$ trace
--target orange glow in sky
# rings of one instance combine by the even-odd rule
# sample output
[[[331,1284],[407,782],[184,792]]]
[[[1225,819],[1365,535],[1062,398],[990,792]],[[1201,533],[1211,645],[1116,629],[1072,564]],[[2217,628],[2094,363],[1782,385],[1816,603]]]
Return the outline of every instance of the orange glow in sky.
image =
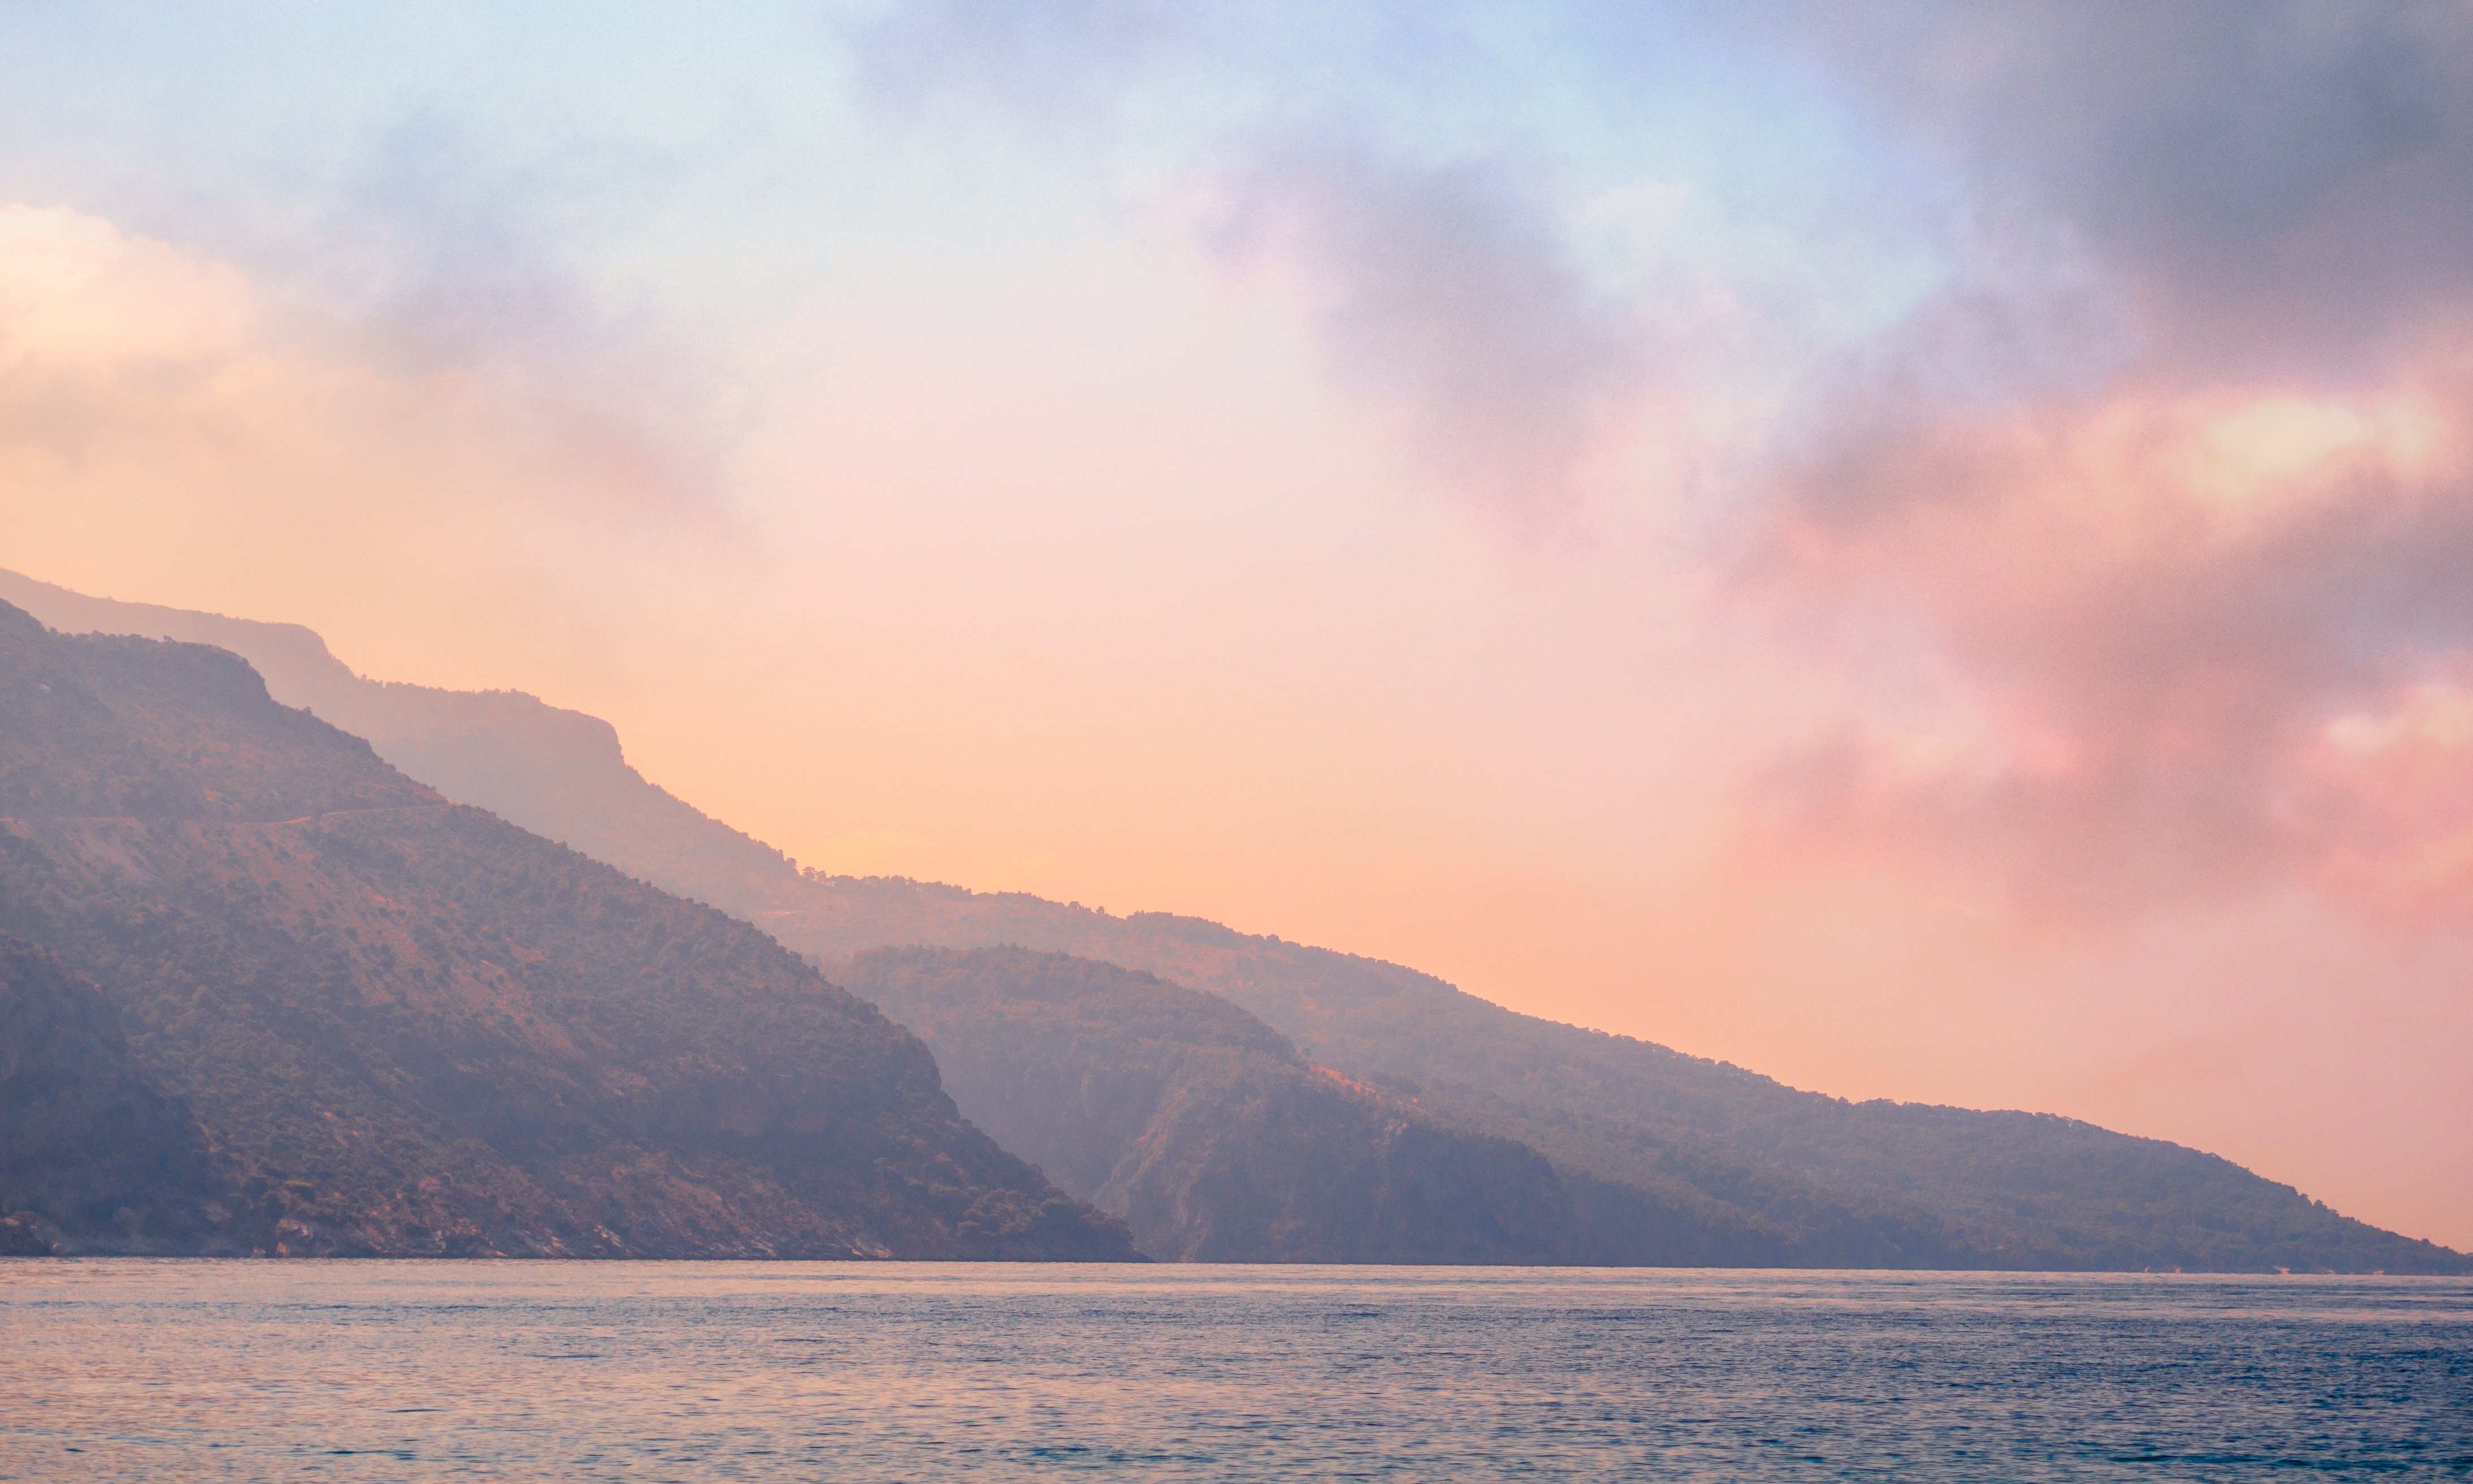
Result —
[[[1,70],[0,565],[89,593],[310,625],[364,674],[464,688],[515,687],[611,720],[648,778],[810,865],[1192,915],[1424,968],[1510,1007],[1650,1039],[1835,1094],[2051,1111],[2209,1149],[2405,1233],[2473,1247],[2473,407],[2464,171],[2473,168],[2473,23],[2460,12],[2365,12],[2303,37],[2280,3],[2090,34],[2067,8],[1907,9],[1877,37],[1795,11],[1763,23],[1435,12],[1400,28],[1273,11],[1204,20],[1106,6],[1002,27],[969,7],[913,4],[560,44],[556,20],[463,11],[417,36],[372,18],[298,20],[275,87],[246,36],[201,42],[205,81],[130,104],[125,76],[173,76],[178,36],[122,55],[106,20],[44,17]],[[2419,58],[2384,133],[2352,95],[2390,54]],[[2119,63],[2159,53],[2195,59],[2164,78]]]

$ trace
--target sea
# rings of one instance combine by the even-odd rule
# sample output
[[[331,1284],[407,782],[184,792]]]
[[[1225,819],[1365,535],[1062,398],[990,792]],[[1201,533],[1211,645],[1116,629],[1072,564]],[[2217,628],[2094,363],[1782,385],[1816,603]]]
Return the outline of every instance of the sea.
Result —
[[[902,1480],[1103,1476],[1121,1479],[2169,1480],[2473,1476],[2473,1281],[2459,1279],[1471,1268],[488,1261],[0,1259],[0,1478],[15,1480]]]

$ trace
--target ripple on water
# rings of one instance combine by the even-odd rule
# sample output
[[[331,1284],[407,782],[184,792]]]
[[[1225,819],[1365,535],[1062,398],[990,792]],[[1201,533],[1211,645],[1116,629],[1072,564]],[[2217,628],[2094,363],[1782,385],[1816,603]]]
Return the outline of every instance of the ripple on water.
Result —
[[[0,1479],[900,1478],[1093,1473],[1138,1478],[2235,1479],[2280,1472],[2457,1478],[2473,1472],[2473,1282],[2450,1280],[1502,1269],[1146,1267],[901,1264],[15,1260],[0,1266],[10,1361],[0,1383]]]

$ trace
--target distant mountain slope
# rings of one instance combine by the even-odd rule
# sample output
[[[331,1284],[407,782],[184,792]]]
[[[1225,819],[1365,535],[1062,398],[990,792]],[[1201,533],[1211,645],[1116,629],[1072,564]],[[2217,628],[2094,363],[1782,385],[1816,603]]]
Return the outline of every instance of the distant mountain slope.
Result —
[[[0,569],[0,601],[17,606],[60,632],[134,634],[216,646],[247,658],[275,698],[369,742],[384,760],[457,802],[485,809],[680,895],[712,900],[796,879],[797,870],[780,852],[709,818],[648,781],[625,761],[614,729],[601,720],[513,691],[467,692],[362,679],[331,655],[322,637],[306,628],[90,597]]]
[[[0,605],[0,776],[15,800],[0,827],[0,929],[49,952],[13,959],[11,1012],[65,1050],[44,1065],[16,1067],[0,1209],[36,1212],[48,1242],[72,1250],[213,1250],[237,1236],[180,1214],[201,1200],[253,1213],[275,1250],[304,1253],[1130,1257],[1123,1226],[1061,1193],[956,1115],[924,1045],[745,923],[667,895],[401,777],[355,738],[272,701],[251,669],[219,650],[130,637],[64,637]],[[61,1185],[61,1168],[124,1158],[132,1128],[164,1150],[163,1215],[128,1219]],[[26,963],[74,968],[110,1001],[108,1017],[65,976]],[[36,1106],[87,1111],[64,1124],[28,1119]],[[205,1143],[183,1154],[177,1134],[190,1117]]]
[[[880,945],[1017,945],[1109,962],[1227,996],[1326,1064],[1385,1088],[1462,1129],[1516,1138],[1546,1154],[1570,1183],[1603,1182],[1599,1250],[1619,1261],[2119,1269],[2473,1271],[2473,1257],[2356,1223],[2219,1158],[2053,1116],[1879,1103],[1853,1105],[1638,1041],[1517,1015],[1412,969],[1156,913],[1121,918],[1027,897],[902,880],[802,874],[779,855],[670,798],[619,764],[620,776],[577,765],[573,791],[501,794],[508,816],[643,876],[747,918],[832,969]],[[0,573],[0,597],[23,592],[60,622],[142,632],[167,615],[189,619],[246,655],[255,643],[299,650],[304,631],[99,602]],[[534,772],[568,767],[575,754],[514,729],[436,745],[471,755],[430,776],[488,780],[516,767],[494,754],[531,746]],[[478,698],[357,682],[449,717]],[[442,720],[398,728],[403,736],[451,737]]]
[[[845,981],[927,1041],[963,1113],[1070,1190],[1129,1220],[1137,1244],[1156,1258],[1191,1261],[1525,1263],[1571,1261],[1583,1254],[1570,1197],[1550,1164],[1522,1144],[1451,1130],[1408,1104],[1309,1066],[1282,1036],[1224,999],[1103,963],[1011,948],[961,951],[901,947],[860,954]]]
[[[1719,1261],[1833,1266],[2472,1272],[2473,1258],[2355,1222],[2216,1156],[2051,1115],[1837,1100],[1639,1041],[1517,1015],[1411,969],[1158,913],[1120,918],[1032,898],[889,879],[810,877],[762,920],[784,942],[835,962],[875,943],[1006,944],[1105,960],[1227,996],[1331,1065],[1404,1097],[1457,1127],[1518,1139],[1547,1155],[1567,1177],[1590,1176],[1637,1192],[1681,1243],[1722,1233]]]

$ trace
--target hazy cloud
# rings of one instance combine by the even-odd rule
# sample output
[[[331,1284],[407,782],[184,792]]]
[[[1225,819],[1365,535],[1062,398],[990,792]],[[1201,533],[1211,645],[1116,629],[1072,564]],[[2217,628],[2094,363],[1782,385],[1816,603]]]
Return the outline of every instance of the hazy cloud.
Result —
[[[664,166],[639,153],[578,145],[553,157],[516,164],[492,160],[486,148],[446,120],[414,114],[378,133],[330,209],[303,273],[326,285],[325,312],[349,317],[360,352],[404,375],[446,375],[468,382],[526,419],[590,486],[565,492],[647,511],[713,513],[721,497],[715,437],[719,371],[642,307],[605,302],[568,260],[579,241],[616,228],[596,220],[605,212],[631,218],[658,192]]]
[[[1951,233],[1949,279],[1885,335],[1815,371],[1797,417],[1775,430],[1774,520],[1757,589],[1830,629],[1852,605],[1883,605],[1922,620],[1940,681],[1938,721],[1873,718],[1780,766],[1771,784],[1799,830],[2011,864],[2031,901],[2133,914],[2276,878],[2372,880],[2363,853],[2416,854],[2462,811],[2433,783],[2428,738],[2397,719],[2472,676],[2473,447],[2473,383],[2459,347],[2473,295],[2473,11],[2460,5],[2029,5],[1767,10],[1764,20],[1900,132],[1961,170],[1969,207]],[[2431,896],[2427,871],[2414,891],[2473,908],[2473,871]],[[2393,754],[2332,739],[2349,734],[2424,737]],[[2396,805],[2407,773],[2426,829]]]
[[[2433,330],[2435,306],[2460,316],[2473,291],[2473,10],[2450,0],[2358,6],[2306,0],[2164,5],[2051,0],[1986,6],[1934,2],[1882,10],[1797,9],[1788,28],[1886,116],[1965,168],[1980,210],[2029,231],[2055,220],[2123,279],[2169,356],[2201,368],[2321,374]]]
[[[1015,117],[1055,122],[1104,114],[1123,86],[1170,41],[1194,26],[1192,11],[1149,0],[1042,0],[1038,3],[1007,3],[1003,0],[916,0],[855,25],[845,33],[861,93],[880,106],[904,109],[936,104],[986,108]]]
[[[1973,718],[1981,735],[1948,767],[1900,769],[1894,741],[1841,739],[1780,778],[1834,830],[1881,831],[2011,858],[2033,878],[2035,899],[2133,911],[2292,872],[2317,873],[2393,810],[2365,748],[2330,752],[2335,727],[2383,727],[2431,685],[2473,682],[2473,406],[2459,376],[2433,392],[2412,381],[2385,395],[2318,399],[2284,391],[2213,390],[2175,397],[2147,387],[1978,418],[1869,404],[1875,420],[1797,473],[1830,491],[1786,518],[1772,590],[1800,605],[1885,593],[1928,620],[1953,677],[1952,706]],[[2473,906],[2473,873],[2456,885],[2458,907]]]
[[[504,560],[492,543],[615,539],[614,514],[651,513],[646,529],[713,531],[695,467],[629,409],[641,389],[601,396],[534,364],[512,377],[485,359],[407,355],[388,326],[324,317],[229,265],[68,210],[0,206],[0,476],[17,536],[81,531],[107,511],[140,511],[104,542],[129,559],[208,560],[281,561],[381,539],[398,562],[425,552],[476,573]]]
[[[1641,327],[1626,310],[1597,296],[1571,259],[1559,221],[1532,185],[1505,168],[1484,163],[1409,164],[1384,157],[1350,139],[1319,138],[1265,148],[1233,176],[1229,208],[1213,232],[1214,246],[1235,263],[1273,261],[1301,271],[1335,368],[1348,384],[1396,418],[1417,459],[1439,479],[1501,515],[1523,522],[1549,523],[1572,513],[1575,474],[1610,417],[1644,387],[1646,370]]]

